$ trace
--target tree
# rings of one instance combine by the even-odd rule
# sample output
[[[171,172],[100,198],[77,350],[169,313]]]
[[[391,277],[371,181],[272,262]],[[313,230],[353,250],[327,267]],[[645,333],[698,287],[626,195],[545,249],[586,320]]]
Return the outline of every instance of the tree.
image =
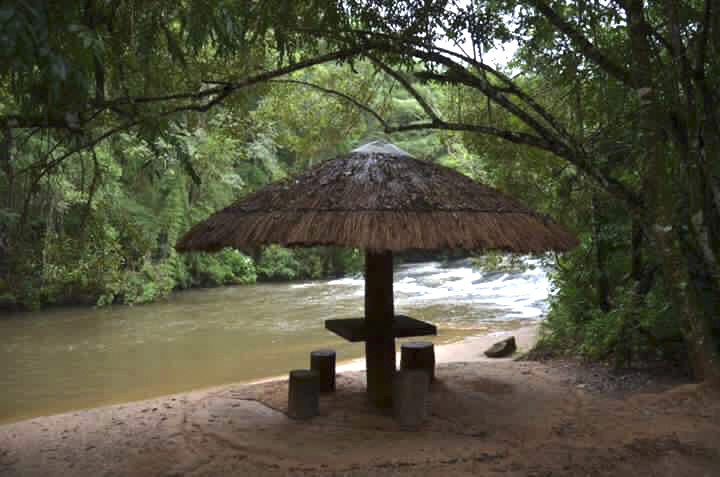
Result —
[[[720,188],[717,158],[720,146],[719,98],[720,16],[711,0],[582,0],[578,1],[542,0],[404,1],[372,0],[236,2],[141,2],[90,2],[83,6],[61,1],[38,11],[19,3],[1,7],[0,18],[8,32],[2,56],[11,59],[0,71],[0,86],[12,99],[3,103],[0,119],[7,152],[19,131],[50,130],[63,147],[59,153],[50,150],[38,166],[42,172],[119,131],[140,125],[160,127],[177,114],[206,111],[218,104],[241,100],[243,89],[325,62],[368,60],[416,100],[427,119],[397,123],[347,93],[318,84],[324,92],[344,99],[376,119],[387,134],[432,129],[482,134],[549,153],[567,163],[580,177],[621,202],[633,222],[634,263],[640,263],[643,248],[657,251],[683,329],[696,376],[720,380],[720,360],[714,334],[720,302]],[[567,114],[566,102],[552,103],[537,82],[551,67],[571,73],[583,92],[613,91],[614,108],[580,118]],[[486,99],[488,115],[467,115],[461,110],[441,110],[410,78],[467,90]],[[512,40],[519,44],[518,76],[484,62],[483,54],[489,47]],[[7,153],[0,160],[10,190],[17,174]],[[497,122],[499,110],[513,121]],[[440,46],[441,39],[455,43],[454,47]]]
[[[720,17],[709,1],[684,2],[631,0],[612,2],[570,2],[533,0],[509,2],[473,2],[463,5],[452,2],[344,2],[350,14],[344,24],[330,30],[318,29],[309,33],[346,48],[362,48],[362,52],[415,97],[427,115],[427,120],[395,125],[377,117],[388,133],[430,128],[481,133],[549,152],[569,163],[584,176],[621,201],[637,225],[636,242],[644,240],[660,254],[664,274],[683,325],[693,368],[698,377],[720,379],[720,363],[713,328],[718,326],[716,314],[720,300],[720,270],[717,257],[720,250],[720,188],[716,158],[720,136],[717,116],[720,87],[717,82]],[[602,81],[625,96],[623,107],[578,129],[523,82],[483,62],[481,53],[491,42],[515,36],[525,54],[523,68],[527,72],[559,59],[574,60],[559,67],[579,70],[593,89]],[[466,121],[461,117],[442,117],[434,106],[406,78],[407,73],[424,80],[465,87],[480,93],[494,106],[515,118],[515,129],[499,127],[489,117],[481,122]],[[439,36],[458,40],[457,49],[436,46]],[[417,72],[415,61],[421,62],[425,68]],[[517,25],[512,33],[505,25]],[[459,47],[469,44],[466,52]]]

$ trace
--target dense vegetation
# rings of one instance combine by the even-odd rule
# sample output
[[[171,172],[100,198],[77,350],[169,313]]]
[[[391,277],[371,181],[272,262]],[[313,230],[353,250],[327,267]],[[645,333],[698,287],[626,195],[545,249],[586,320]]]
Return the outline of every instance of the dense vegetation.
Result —
[[[548,341],[564,349],[624,364],[640,355],[685,359],[698,378],[720,379],[720,171],[717,159],[720,148],[720,14],[709,0],[644,0],[600,1],[520,0],[432,1],[343,0],[335,2],[255,1],[60,1],[40,7],[10,2],[0,7],[0,70],[2,146],[0,152],[0,288],[4,302],[34,305],[85,295],[101,301],[147,302],[176,287],[339,273],[359,266],[357,252],[327,249],[314,251],[261,250],[178,257],[171,247],[180,232],[233,197],[370,139],[387,135],[420,157],[440,160],[472,176],[494,184],[570,226],[583,241],[578,250],[557,259]],[[518,46],[512,64],[499,66],[484,61],[484,52],[503,43]]]
[[[161,131],[119,132],[89,151],[76,152],[76,156],[40,178],[34,189],[16,178],[33,179],[32,169],[43,164],[37,160],[48,140],[28,131],[25,144],[14,141],[9,151],[15,168],[21,171],[13,179],[13,188],[4,191],[10,207],[2,208],[8,250],[0,277],[0,308],[28,308],[63,303],[109,304],[114,303],[136,304],[153,301],[168,295],[173,290],[191,287],[327,277],[360,272],[363,257],[359,251],[332,247],[286,249],[278,246],[242,251],[228,249],[216,254],[177,254],[172,244],[193,224],[239,196],[269,182],[301,170],[306,165],[345,152],[362,141],[384,136],[375,124],[368,124],[357,110],[317,90],[301,88],[293,84],[280,84],[258,93],[247,105],[220,107],[204,115],[178,118]],[[390,82],[374,76],[366,63],[355,67],[363,72],[351,84],[344,78],[350,69],[319,66],[304,74],[309,81],[340,82],[366,96],[366,100],[388,101],[398,115],[412,116],[419,111],[406,92],[399,90],[386,96],[378,91],[392,87]],[[396,142],[421,157],[445,160],[449,157],[440,134],[406,134]]]

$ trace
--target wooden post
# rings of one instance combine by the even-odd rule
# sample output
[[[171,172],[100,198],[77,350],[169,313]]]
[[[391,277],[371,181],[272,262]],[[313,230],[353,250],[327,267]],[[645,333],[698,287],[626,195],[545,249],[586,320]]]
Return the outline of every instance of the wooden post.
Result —
[[[311,352],[311,370],[316,371],[319,376],[319,388],[320,392],[335,392],[336,372],[336,354],[334,350],[325,349],[327,350],[316,350]]]
[[[393,379],[395,371],[395,345],[392,330],[392,322],[394,314],[393,297],[393,260],[392,253],[388,251],[381,252],[367,251],[365,263],[365,314],[367,337],[365,342],[367,378],[367,391],[370,401],[379,408],[392,408],[392,395]]]
[[[319,414],[319,377],[316,371],[302,369],[290,371],[289,376],[288,401],[288,416],[295,419],[307,419]]]

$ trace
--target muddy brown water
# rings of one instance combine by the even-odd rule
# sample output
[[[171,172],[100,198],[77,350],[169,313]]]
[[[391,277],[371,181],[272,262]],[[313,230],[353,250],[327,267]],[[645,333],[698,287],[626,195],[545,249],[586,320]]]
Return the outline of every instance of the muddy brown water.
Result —
[[[286,374],[290,369],[309,367],[309,351],[319,348],[335,348],[340,362],[363,356],[363,343],[349,343],[325,330],[323,320],[363,316],[363,277],[352,278],[296,283],[268,284],[191,290],[178,293],[160,303],[139,306],[85,307],[61,308],[2,316],[0,326],[0,423],[115,403],[125,402],[223,384]],[[538,320],[545,310],[548,285],[546,273],[540,268],[518,273],[480,273],[462,262],[447,266],[433,262],[396,267],[395,278],[396,312],[437,324],[439,335],[431,340],[442,344],[494,330],[513,328]]]

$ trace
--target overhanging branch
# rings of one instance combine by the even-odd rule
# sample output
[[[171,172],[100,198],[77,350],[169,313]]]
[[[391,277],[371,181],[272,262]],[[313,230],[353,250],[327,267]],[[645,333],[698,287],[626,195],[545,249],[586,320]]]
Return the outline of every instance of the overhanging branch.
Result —
[[[595,63],[609,74],[628,86],[633,86],[633,80],[629,71],[611,60],[599,49],[588,40],[587,37],[559,15],[545,0],[530,0],[526,1],[531,5],[539,12],[560,31],[566,35],[575,45],[579,49],[583,55]]]
[[[503,73],[481,61],[453,51],[436,47],[434,50],[443,54],[451,56],[467,63],[476,68],[479,72],[488,73],[500,81],[506,87],[495,86],[494,88],[499,92],[510,94],[518,98],[543,119],[562,136],[568,139],[572,139],[572,137],[553,115],[526,93],[509,77]]]
[[[240,81],[226,82],[218,82],[220,85],[198,91],[188,91],[165,95],[151,96],[127,96],[114,98],[103,101],[95,101],[89,102],[80,114],[75,111],[42,116],[38,115],[20,115],[16,114],[0,115],[0,128],[21,129],[36,127],[79,131],[84,129],[88,122],[82,117],[92,117],[99,111],[111,110],[127,117],[132,117],[138,113],[122,112],[122,106],[133,106],[163,103],[174,103],[178,101],[192,101],[160,114],[165,115],[169,112],[179,113],[186,111],[205,112],[221,102],[238,90],[268,81],[275,78],[300,70],[332,61],[344,60],[355,56],[365,50],[361,47],[352,47],[321,55],[282,67],[250,76]]]
[[[370,114],[381,124],[384,129],[388,129],[388,125],[384,119],[375,111],[354,98],[346,94],[336,90],[326,88],[316,84],[300,80],[286,79],[277,79],[269,81],[273,83],[280,83],[300,85],[318,90],[326,94],[336,96],[351,103],[356,107]]]
[[[561,156],[566,156],[569,152],[564,145],[547,140],[541,137],[526,133],[506,130],[490,126],[477,125],[464,123],[444,122],[446,121],[430,121],[410,123],[405,125],[393,126],[385,130],[386,133],[391,133],[431,129],[465,132],[473,132],[490,135],[504,139],[517,144],[530,146],[545,150]]]
[[[440,121],[440,117],[417,89],[405,78],[397,71],[391,68],[373,56],[367,55],[373,63],[403,86],[404,89],[414,98],[429,117],[434,121]]]
[[[416,57],[427,61],[431,61],[442,65],[448,68],[448,72],[441,75],[428,72],[423,74],[428,77],[434,76],[438,80],[447,81],[458,84],[463,84],[478,90],[491,100],[524,123],[539,135],[557,141],[556,134],[525,110],[513,102],[486,80],[473,75],[455,61],[436,51],[425,51],[405,45],[404,49]]]

